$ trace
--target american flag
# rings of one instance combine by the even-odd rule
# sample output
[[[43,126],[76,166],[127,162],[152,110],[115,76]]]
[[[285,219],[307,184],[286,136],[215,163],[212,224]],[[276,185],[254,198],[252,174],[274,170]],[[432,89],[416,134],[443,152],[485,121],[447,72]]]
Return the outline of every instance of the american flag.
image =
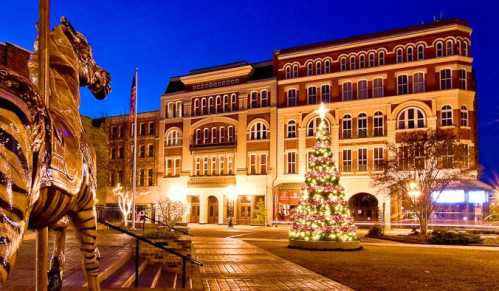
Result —
[[[132,123],[133,123],[135,118],[136,112],[136,107],[137,87],[137,83],[136,81],[137,73],[135,72],[133,77],[131,89],[130,104],[129,122]]]

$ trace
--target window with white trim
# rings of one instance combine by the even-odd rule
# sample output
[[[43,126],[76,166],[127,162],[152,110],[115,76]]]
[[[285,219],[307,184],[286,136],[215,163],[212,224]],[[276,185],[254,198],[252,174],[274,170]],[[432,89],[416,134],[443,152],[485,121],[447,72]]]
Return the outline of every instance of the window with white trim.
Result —
[[[374,170],[377,171],[383,170],[384,154],[384,149],[381,147],[376,147],[372,150],[374,150],[373,158],[374,162]]]
[[[314,67],[313,69],[313,64],[314,63],[311,62],[307,63],[307,76],[311,76],[315,73],[313,71]]]
[[[458,71],[459,75],[459,88],[463,90],[467,90],[467,74],[466,70],[462,69],[461,69]]]
[[[219,126],[219,141],[221,144],[225,143],[226,132],[225,127],[221,126],[220,128]]]
[[[359,57],[359,68],[365,68],[366,64],[365,55],[363,54],[362,53]]]
[[[233,175],[234,173],[234,167],[233,156],[231,155],[229,155],[227,159],[227,169],[228,175]]]
[[[179,176],[180,174],[180,158],[166,158],[165,161],[166,176],[172,177],[173,176]]]
[[[407,46],[406,53],[406,58],[407,62],[412,62],[414,59],[414,51],[413,47],[409,46],[408,48]]]
[[[259,158],[260,162],[260,168],[259,170],[261,175],[266,175],[268,170],[267,167],[268,162],[268,158],[267,154],[263,153],[265,154],[260,154]]]
[[[203,162],[203,175],[207,176],[209,172],[209,159],[208,157],[204,157]]]
[[[441,125],[444,126],[452,126],[453,124],[453,116],[452,107],[448,105],[446,105],[442,107],[441,112]]]
[[[417,60],[424,60],[425,45],[421,44],[417,46]]]
[[[296,152],[287,152],[287,156],[286,171],[287,174],[293,174],[297,173],[296,164]]]
[[[287,79],[291,79],[292,77],[292,71],[291,66],[287,65],[289,66],[286,66],[285,71],[285,78]]]
[[[396,63],[403,63],[404,61],[403,53],[403,49],[402,48],[398,48],[396,51]]]
[[[369,53],[368,58],[368,65],[369,67],[373,67],[377,65],[376,64],[375,54],[376,53],[373,52]]]
[[[367,137],[368,126],[367,115],[364,113],[360,113],[358,116],[357,124],[358,122],[357,135],[359,137]]]
[[[225,167],[225,158],[223,155],[219,157],[219,171],[220,175],[224,176],[226,172]]]
[[[249,154],[249,174],[252,175],[256,175],[257,173],[257,155],[256,153],[253,153]]]
[[[228,95],[224,95],[223,98],[223,112],[228,112],[230,111],[229,104],[229,97]]]
[[[291,121],[288,121],[286,129],[286,137],[289,138],[295,138],[296,136],[296,122],[293,120],[289,120]]]
[[[324,73],[326,74],[331,73],[331,63],[329,59],[328,59],[324,61]]]
[[[452,71],[449,69],[444,69],[440,71],[440,90],[452,89]]]
[[[179,130],[175,129],[172,130],[167,133],[167,146],[176,146],[180,145],[180,134]],[[200,134],[200,130],[198,130],[197,129],[196,134]],[[198,143],[198,137],[196,137],[196,143]]]
[[[201,174],[201,158],[199,157],[198,156],[195,160],[195,174],[196,176],[200,176]]]
[[[313,86],[312,86],[310,87],[309,87],[307,91],[308,91],[308,104],[316,104],[317,102],[317,87]]]
[[[342,123],[342,138],[346,139],[347,138],[351,138],[352,136],[352,120],[351,115],[347,114],[343,116]]]
[[[223,111],[222,106],[222,100],[220,95],[217,95],[215,99],[215,108],[217,109],[215,109],[217,113]]]
[[[289,89],[287,92],[287,106],[295,106],[297,105],[297,101],[298,97],[297,94],[297,90],[295,89]]]
[[[342,99],[345,101],[352,100],[353,98],[353,94],[352,83],[350,82],[346,82],[342,84]]]
[[[319,127],[321,121],[320,117],[316,117],[316,118],[310,120],[307,126],[307,136],[311,137],[316,135],[318,127]],[[330,125],[328,120],[326,119],[324,119],[324,120],[326,127],[326,132],[329,133],[330,133]]]
[[[425,92],[425,77],[424,73],[420,72],[419,73],[415,73],[413,77],[413,92],[416,93]]]
[[[269,106],[269,92],[266,90],[262,90],[260,93],[260,98],[261,107],[265,107]]]
[[[461,106],[460,113],[460,126],[463,127],[468,127],[469,125],[469,117],[468,110],[466,106]]]
[[[255,108],[259,107],[259,101],[258,103],[259,96],[258,92],[254,91],[252,93],[251,91],[250,100],[250,106],[251,108]]]
[[[397,95],[409,94],[408,82],[408,76],[406,75],[399,75],[397,78]]]
[[[384,136],[384,117],[382,112],[378,111],[374,113],[373,122],[373,135],[376,136]]]
[[[359,80],[357,84],[357,98],[359,99],[363,99],[368,98],[368,81],[366,80]]]
[[[349,69],[352,70],[356,69],[356,57],[354,56],[350,56],[349,63]]]
[[[208,109],[209,113],[213,114],[214,112],[215,114],[215,101],[213,96],[210,96],[208,99]]]
[[[399,114],[398,119],[398,129],[407,129],[424,128],[426,123],[425,116],[422,110],[418,108],[412,107],[411,107],[404,110]]]
[[[343,149],[342,155],[343,159],[342,160],[342,171],[345,172],[351,172],[352,170],[352,153],[350,149],[345,149],[344,151]]]
[[[446,43],[446,55],[448,56],[452,56],[454,54],[453,51],[453,42],[452,40],[448,40]]]
[[[331,102],[330,86],[328,85],[322,85],[321,88],[321,98],[322,102],[327,103]]]
[[[317,76],[318,75],[322,74],[322,66],[320,61],[317,61],[315,65],[315,70],[316,68],[315,72]]]
[[[346,57],[342,57],[340,60],[340,71],[346,71],[347,69],[347,61]]]
[[[379,53],[378,51],[378,65],[380,65],[380,66],[385,64],[385,53],[384,51],[380,51]]]
[[[367,152],[367,148],[361,148],[359,149],[358,150],[358,157],[357,162],[358,160],[358,171],[364,172],[367,171],[368,165]]]
[[[268,139],[268,129],[265,123],[258,121],[251,126],[250,131],[250,140],[261,140]]]
[[[195,144],[201,144],[202,140],[201,131],[201,129],[196,129],[195,134]]]
[[[193,112],[195,116],[200,114],[200,112],[199,99],[197,98],[193,100]]]
[[[469,46],[467,42],[465,40],[463,43],[463,55],[465,56],[469,56]]]
[[[232,95],[231,93],[231,111],[236,111],[237,109],[237,96],[234,92]]]
[[[207,104],[207,100],[204,96],[201,100],[201,102],[202,114],[206,114],[208,113]]]
[[[211,175],[213,176],[217,175],[217,167],[216,162],[217,164],[217,159],[214,155],[211,159]]]
[[[218,134],[217,129],[216,127],[212,127],[211,130],[211,142],[212,144],[216,144],[218,141]]]
[[[154,184],[154,173],[153,169],[148,169],[148,181],[147,185],[149,186],[153,186]]]
[[[235,137],[234,126],[230,125],[232,126],[228,126],[228,135],[227,140],[229,143],[233,143],[235,141]]]
[[[384,83],[382,78],[376,78],[374,79],[373,80],[373,97],[383,97],[384,95]]]
[[[443,57],[444,55],[444,53],[443,42],[439,41],[440,42],[437,42],[435,46],[436,46],[436,57]]]
[[[297,78],[299,75],[299,68],[298,64],[294,64],[293,67],[293,78]]]

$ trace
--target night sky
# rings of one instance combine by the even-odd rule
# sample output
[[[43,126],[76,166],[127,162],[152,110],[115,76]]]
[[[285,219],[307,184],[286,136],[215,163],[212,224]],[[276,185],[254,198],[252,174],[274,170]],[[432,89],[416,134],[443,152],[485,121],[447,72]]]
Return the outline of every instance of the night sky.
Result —
[[[97,62],[111,73],[113,80],[113,91],[105,101],[96,101],[86,90],[82,90],[81,114],[93,117],[127,113],[132,75],[135,67],[139,67],[139,112],[159,109],[160,95],[164,92],[170,76],[185,74],[191,69],[204,67],[244,60],[251,62],[271,60],[273,50],[309,43],[431,22],[433,18],[462,18],[469,21],[473,29],[472,38],[472,51],[477,82],[480,158],[486,174],[485,180],[498,170],[499,156],[496,152],[499,141],[499,105],[496,100],[499,96],[499,64],[498,57],[499,1],[288,1],[220,1],[90,0],[80,1],[52,0],[51,23],[56,26],[61,15],[67,16],[76,29],[84,33],[92,44]],[[1,17],[0,28],[0,42],[11,42],[31,50],[35,35],[38,0],[2,0],[0,4]]]

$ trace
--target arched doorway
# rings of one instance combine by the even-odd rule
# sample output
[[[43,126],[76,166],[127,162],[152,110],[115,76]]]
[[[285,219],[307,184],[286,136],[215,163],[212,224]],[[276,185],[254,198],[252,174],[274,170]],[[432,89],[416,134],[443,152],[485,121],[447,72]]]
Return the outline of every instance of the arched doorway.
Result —
[[[367,193],[359,193],[352,196],[349,200],[349,205],[352,216],[355,221],[374,221],[374,222],[378,221],[379,213],[378,204],[378,200],[374,195]]]
[[[208,199],[208,223],[211,224],[218,224],[218,199],[214,196],[209,196]]]
[[[189,222],[192,223],[199,223],[200,209],[199,197],[195,196],[191,196],[190,203],[191,204],[190,217]]]

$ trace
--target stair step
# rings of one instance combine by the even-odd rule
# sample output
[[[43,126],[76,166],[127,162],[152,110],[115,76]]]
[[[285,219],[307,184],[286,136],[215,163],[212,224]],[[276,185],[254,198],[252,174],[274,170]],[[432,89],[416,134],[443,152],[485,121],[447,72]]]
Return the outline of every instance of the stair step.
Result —
[[[176,285],[177,278],[177,274],[176,272],[168,271],[167,269],[163,268],[162,269],[160,275],[157,281],[156,288],[174,288],[179,287],[181,286],[181,282],[177,287]]]
[[[141,288],[151,288],[153,284],[153,282],[158,271],[159,265],[155,264],[147,264],[142,273],[140,274],[139,279],[139,283],[138,287]]]
[[[133,285],[135,277],[135,259],[136,258],[132,257],[120,268],[100,284],[102,288],[113,288],[130,287]],[[139,274],[146,268],[147,262],[145,261],[139,261]],[[140,279],[140,274],[139,277]]]

